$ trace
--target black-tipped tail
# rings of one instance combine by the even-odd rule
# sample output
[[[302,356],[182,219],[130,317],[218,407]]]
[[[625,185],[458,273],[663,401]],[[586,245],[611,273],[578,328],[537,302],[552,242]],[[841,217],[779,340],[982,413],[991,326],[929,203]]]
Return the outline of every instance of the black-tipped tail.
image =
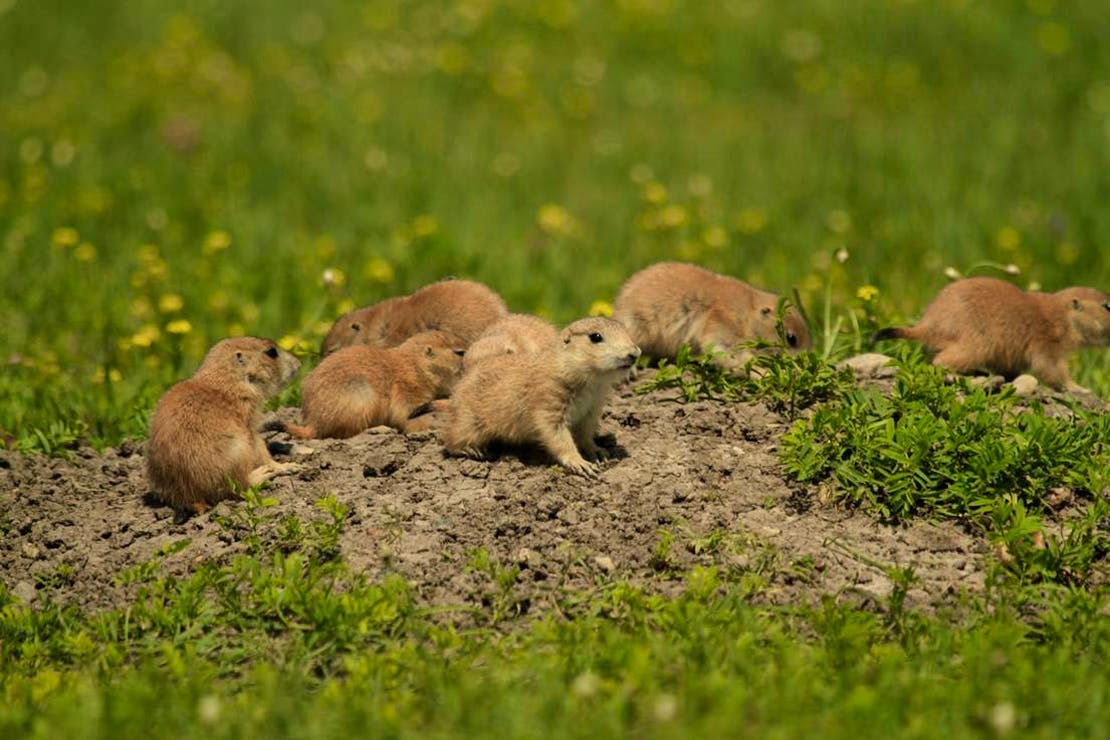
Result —
[[[278,419],[272,419],[262,424],[261,429],[262,432],[287,432],[287,423]]]
[[[881,340],[898,339],[906,338],[905,333],[905,329],[900,327],[887,327],[879,330],[875,332],[871,339],[872,344],[876,343]]]

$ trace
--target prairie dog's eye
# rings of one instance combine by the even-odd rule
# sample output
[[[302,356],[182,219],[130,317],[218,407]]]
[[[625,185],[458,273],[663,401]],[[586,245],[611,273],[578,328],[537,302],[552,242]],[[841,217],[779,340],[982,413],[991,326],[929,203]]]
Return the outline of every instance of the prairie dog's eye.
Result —
[[[276,347],[270,346],[265,350],[264,354],[272,359],[276,359],[278,356],[278,351]]]
[[[789,346],[794,347],[798,346],[798,339],[797,335],[793,332],[787,331],[785,335],[786,336],[786,340]]]
[[[597,332],[593,332],[588,335],[589,340],[593,343],[597,344],[603,342],[604,338],[601,334]]]
[[[1108,302],[1103,305],[1103,307],[1108,311],[1110,311],[1110,302]]]
[[[351,330],[357,332],[361,330],[361,326],[358,322],[353,322],[350,326]]]

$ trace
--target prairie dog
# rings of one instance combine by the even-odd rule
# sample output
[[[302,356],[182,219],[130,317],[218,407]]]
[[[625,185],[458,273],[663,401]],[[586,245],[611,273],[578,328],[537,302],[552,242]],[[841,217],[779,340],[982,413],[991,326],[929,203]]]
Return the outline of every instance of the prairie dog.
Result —
[[[489,326],[468,348],[464,357],[464,367],[468,369],[476,362],[489,357],[507,354],[533,353],[549,347],[559,341],[559,330],[547,321],[539,317],[526,314],[509,314]]]
[[[337,349],[358,344],[386,348],[396,346],[420,331],[438,330],[448,331],[470,345],[486,327],[508,314],[508,310],[502,298],[489,287],[473,281],[448,279],[427,285],[409,295],[386,299],[369,307],[352,310],[339,318],[333,325],[322,344],[322,355],[326,356]]]
[[[297,465],[276,463],[270,455],[264,441],[257,431],[264,401],[281,390],[300,369],[300,361],[268,339],[237,337],[221,340],[210,349],[200,367],[192,377],[176,384],[157,403],[151,419],[150,434],[145,453],[148,477],[157,498],[177,508],[201,514],[223,499],[235,497],[237,490],[259,483],[279,473],[298,469]]]
[[[980,371],[999,374],[1009,379],[1026,372],[1032,373],[1047,385],[1059,390],[1086,391],[1072,381],[1067,365],[1067,354],[1079,347],[1110,347],[1110,294],[1089,287],[1069,287],[1054,293],[1027,292],[1003,280],[986,277],[976,277],[957,281],[944,287],[928,306],[919,322],[913,327],[883,329],[876,334],[876,339],[901,338],[918,341],[934,354],[933,363],[963,374]]]
[[[683,344],[689,344],[695,353],[707,352],[714,347],[729,354],[722,364],[731,367],[740,367],[753,355],[750,351],[734,349],[738,343],[758,339],[778,341],[776,329],[778,296],[733,278],[690,264],[662,261],[632,275],[621,287],[614,304],[614,318],[626,326],[631,337],[649,357],[673,359]],[[810,332],[799,312],[792,307],[783,316],[786,343],[792,351],[810,347]]]
[[[555,345],[532,354],[512,354],[489,357],[471,367],[463,376],[446,405],[445,421],[439,435],[448,453],[481,457],[483,449],[494,440],[515,443],[539,443],[561,464],[574,473],[594,477],[597,469],[591,461],[603,459],[609,454],[594,441],[603,405],[610,391],[637,359],[641,352],[618,322],[605,318],[587,318],[573,322],[564,329]]]
[[[372,426],[387,425],[405,432],[419,431],[429,425],[431,417],[408,418],[415,410],[449,391],[461,371],[464,346],[456,336],[441,331],[419,332],[396,347],[386,349],[361,345],[346,347],[327,356],[306,378],[302,386],[302,409],[305,426],[283,424],[284,430],[297,437],[351,437]]]

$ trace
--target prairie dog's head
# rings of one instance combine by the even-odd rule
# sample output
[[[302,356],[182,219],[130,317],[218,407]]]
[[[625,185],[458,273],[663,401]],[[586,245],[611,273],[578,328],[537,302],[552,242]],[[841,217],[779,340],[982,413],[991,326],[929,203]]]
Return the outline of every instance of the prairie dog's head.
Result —
[[[1081,345],[1097,347],[1110,346],[1110,294],[1088,287],[1071,287],[1059,291],[1055,294],[1067,300],[1068,319]]]
[[[463,358],[466,351],[466,344],[458,337],[450,332],[434,330],[417,333],[398,346],[397,350],[410,353],[417,365],[428,375],[434,378],[437,384],[437,389],[442,392],[450,389],[463,370]]]
[[[572,357],[576,363],[583,364],[600,374],[630,368],[642,352],[621,323],[613,319],[600,317],[591,317],[572,322],[561,332],[562,352],[564,356]]]
[[[337,350],[346,347],[360,344],[365,345],[383,347],[387,346],[385,339],[390,329],[390,317],[404,297],[388,299],[368,307],[351,310],[337,319],[324,339],[321,348],[321,356],[325,357]]]
[[[248,387],[261,398],[267,398],[279,392],[299,371],[301,363],[296,357],[276,345],[272,340],[252,337],[234,337],[219,341],[210,349],[195,376],[209,378],[221,384]]]
[[[809,330],[801,314],[794,306],[789,306],[783,316],[783,328],[786,347],[789,351],[798,351],[810,348],[811,342]],[[758,317],[755,324],[755,332],[756,338],[778,343],[779,339],[777,328],[778,315],[777,303],[764,304],[758,308]]]

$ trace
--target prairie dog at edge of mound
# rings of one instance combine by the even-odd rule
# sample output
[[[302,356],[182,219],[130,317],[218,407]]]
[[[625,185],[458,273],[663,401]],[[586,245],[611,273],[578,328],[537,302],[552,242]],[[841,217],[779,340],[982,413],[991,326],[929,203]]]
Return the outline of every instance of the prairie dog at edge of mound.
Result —
[[[603,405],[614,384],[621,379],[641,353],[621,324],[608,318],[586,318],[569,324],[554,347],[531,354],[504,355],[486,358],[465,373],[446,404],[446,418],[439,436],[449,454],[482,457],[482,450],[492,442],[539,443],[563,466],[575,473],[595,478],[596,466],[590,461],[604,459],[609,454],[594,441]]]
[[[464,357],[464,367],[468,369],[479,361],[490,357],[508,354],[523,354],[534,353],[555,345],[559,340],[559,330],[549,322],[537,316],[526,314],[509,314],[491,325],[469,346]]]
[[[1054,293],[1027,292],[1002,279],[976,277],[957,281],[944,287],[927,307],[920,321],[913,327],[883,329],[876,333],[875,339],[903,338],[917,341],[934,354],[933,364],[964,374],[980,371],[996,373],[1009,379],[1029,371],[1052,389],[1089,392],[1072,381],[1067,365],[1067,355],[1079,347],[1110,347],[1110,294],[1088,287],[1068,287]]]
[[[408,295],[386,299],[368,307],[352,310],[337,319],[323,341],[321,350],[323,357],[344,347],[360,344],[385,348],[397,346],[411,336],[422,331],[441,330],[452,333],[469,345],[491,324],[509,313],[502,298],[488,286],[474,281],[449,279],[427,285]]]
[[[753,355],[749,350],[735,350],[737,343],[758,339],[777,341],[777,309],[779,295],[761,290],[739,280],[686,263],[662,262],[647,267],[628,278],[622,286],[614,303],[614,318],[626,326],[632,338],[649,357],[673,359],[683,344],[689,344],[695,353],[707,352],[714,346],[730,354],[722,364],[734,368],[742,366]],[[799,350],[810,348],[810,334],[804,319],[795,307],[790,307],[782,318],[788,349]]]
[[[433,419],[431,415],[410,419],[410,415],[417,409],[448,392],[462,371],[463,341],[444,331],[426,331],[414,335],[398,346],[385,349],[360,345],[343,348],[326,357],[306,378],[302,386],[302,408],[305,425],[282,424],[274,425],[297,437],[351,437],[372,426],[387,425],[406,433],[427,429]]]
[[[212,346],[195,375],[174,385],[158,402],[151,418],[150,435],[145,451],[148,478],[158,499],[177,508],[201,514],[223,499],[236,497],[235,490],[254,485],[280,473],[296,471],[301,466],[274,462],[258,430],[263,402],[280,391],[300,369],[300,361],[268,339],[237,337],[223,340]]]

